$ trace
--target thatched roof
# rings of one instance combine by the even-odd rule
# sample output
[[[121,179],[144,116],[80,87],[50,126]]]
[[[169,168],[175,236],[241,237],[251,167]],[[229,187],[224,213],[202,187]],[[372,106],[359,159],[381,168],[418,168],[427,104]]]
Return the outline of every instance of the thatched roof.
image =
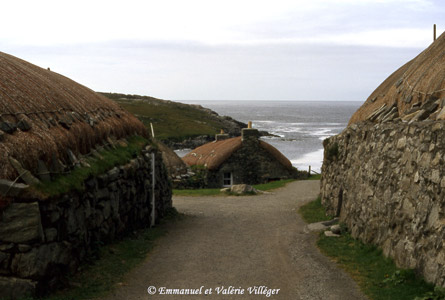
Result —
[[[95,146],[102,143],[109,137],[121,138],[135,133],[146,136],[146,130],[141,122],[110,100],[79,84],[63,76],[49,70],[44,69],[10,55],[0,52],[0,179],[15,180],[19,175],[15,168],[11,165],[9,158],[13,158],[21,163],[24,168],[32,172],[37,169],[38,159],[50,166],[54,159],[58,159],[64,162],[68,159],[68,149],[76,155],[88,153]]]
[[[160,151],[162,152],[162,155],[163,161],[166,167],[168,172],[170,176],[175,176],[187,173],[187,166],[183,160],[171,149],[161,142],[160,141],[156,141]]]
[[[195,149],[182,158],[188,166],[202,165],[211,170],[215,170],[231,156],[235,152],[242,147],[243,144],[241,136],[229,139],[211,142],[201,146]],[[265,142],[260,140],[259,145],[264,149],[284,166],[289,169],[292,169],[292,163],[278,150],[276,148]]]
[[[426,119],[435,120],[438,116],[444,104],[439,100],[445,97],[445,32],[426,49],[416,57],[404,65],[388,77],[369,97],[366,101],[350,119],[349,124],[367,120],[372,121],[389,121],[393,120],[412,121],[420,121]]]

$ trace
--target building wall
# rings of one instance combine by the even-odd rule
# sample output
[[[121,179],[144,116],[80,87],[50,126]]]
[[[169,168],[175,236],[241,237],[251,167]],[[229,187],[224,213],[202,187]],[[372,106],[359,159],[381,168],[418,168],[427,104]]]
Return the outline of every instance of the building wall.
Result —
[[[321,190],[322,202],[331,215],[339,214],[341,222],[346,224],[354,237],[366,242],[375,244],[382,248],[385,255],[393,258],[399,267],[417,269],[429,281],[445,287],[445,121],[409,123],[353,124],[340,134],[325,141],[324,160],[322,171]]]
[[[216,188],[223,186],[223,173],[232,173],[233,179],[233,184],[256,184],[268,182],[269,180],[276,179],[285,179],[295,177],[294,172],[287,169],[263,148],[259,144],[258,140],[253,139],[243,141],[243,146],[229,157],[217,170],[209,171],[207,179],[208,186]]]
[[[22,202],[18,199],[3,211],[0,221],[0,298],[17,298],[27,294],[38,294],[59,284],[62,277],[70,271],[75,271],[83,260],[98,244],[111,241],[137,229],[149,227],[151,222],[152,179],[151,154],[147,148],[140,156],[123,166],[117,167],[98,177],[85,181],[85,192],[74,192],[52,199],[41,201],[37,199]],[[171,187],[165,167],[162,162],[161,154],[156,152],[155,158],[156,166],[156,183],[155,187],[156,211],[155,217],[156,221],[163,216],[166,210],[172,206],[171,195]]]

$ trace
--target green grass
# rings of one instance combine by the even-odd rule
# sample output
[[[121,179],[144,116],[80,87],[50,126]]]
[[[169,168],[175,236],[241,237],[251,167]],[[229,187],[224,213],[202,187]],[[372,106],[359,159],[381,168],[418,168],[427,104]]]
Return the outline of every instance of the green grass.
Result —
[[[318,197],[317,199],[308,203],[304,205],[299,208],[299,212],[301,215],[304,221],[308,223],[312,223],[324,221],[332,219],[331,215],[327,217],[325,209],[322,205],[321,202],[321,197]]]
[[[195,196],[193,197],[202,196],[213,196],[228,195],[232,195],[232,194],[220,192],[220,189],[184,189],[178,190],[180,189],[173,189],[173,195],[180,196]],[[293,179],[285,179],[283,180],[274,181],[267,183],[263,184],[253,185],[253,187],[259,190],[263,191],[267,191],[283,187],[288,183],[296,180]]]
[[[402,300],[413,299],[416,297],[422,297],[419,299],[445,299],[440,297],[445,296],[445,294],[439,295],[443,292],[439,290],[434,294],[440,298],[421,298],[430,292],[433,296],[434,287],[426,282],[422,279],[416,276],[413,270],[405,270],[397,268],[392,260],[383,256],[382,251],[371,245],[366,245],[359,241],[354,239],[349,234],[345,233],[339,238],[329,238],[321,234],[317,244],[323,253],[332,258],[355,279],[363,291],[370,299],[377,300]]]
[[[321,180],[321,174],[313,174],[309,176],[308,180]]]
[[[332,258],[341,268],[345,269],[358,284],[364,293],[372,300],[426,300],[445,299],[445,290],[440,288],[435,289],[432,285],[427,283],[421,278],[417,277],[413,270],[405,270],[397,268],[392,260],[383,256],[382,251],[373,245],[367,245],[351,237],[342,225],[342,235],[337,238],[330,238],[321,233],[317,242],[317,245],[324,254]],[[301,207],[299,211],[305,221],[309,223],[318,222],[331,219],[325,215],[325,210],[321,203],[320,196],[317,199]]]
[[[209,113],[194,106],[175,102],[162,100],[146,96],[117,94],[111,93],[100,93],[103,95],[115,101],[125,109],[137,117],[150,129],[150,123],[153,123],[156,139],[165,140],[181,141],[187,138],[203,135],[213,135],[219,132],[224,127],[221,121],[217,119]]]
[[[110,150],[105,150],[98,152],[102,157],[101,159],[93,157],[87,158],[87,163],[91,166],[89,167],[84,166],[73,169],[70,173],[58,177],[51,181],[42,182],[33,187],[35,191],[44,197],[52,197],[66,193],[72,190],[84,190],[84,181],[91,176],[96,176],[102,174],[116,166],[125,164],[138,155],[142,149],[148,142],[147,140],[139,136],[128,137],[128,146],[118,146],[114,149]]]
[[[173,191],[173,195],[178,196],[191,196],[195,197],[198,196],[213,196],[224,195],[224,193],[220,193],[220,189],[174,189]]]
[[[64,290],[58,291],[48,296],[40,299],[43,300],[64,300],[68,299],[72,300],[89,299],[106,296],[115,288],[122,284],[125,275],[136,266],[144,261],[148,253],[154,246],[157,239],[165,234],[167,231],[164,225],[167,222],[176,222],[182,218],[173,207],[158,227],[149,229],[145,229],[138,232],[133,236],[112,244],[100,247],[98,251],[99,259],[84,265],[81,271],[69,279],[70,284],[76,286]]]

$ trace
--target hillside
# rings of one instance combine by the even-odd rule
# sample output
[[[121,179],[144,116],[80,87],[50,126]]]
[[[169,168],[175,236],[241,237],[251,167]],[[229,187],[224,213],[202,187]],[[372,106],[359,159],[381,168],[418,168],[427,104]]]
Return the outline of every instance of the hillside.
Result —
[[[193,148],[214,139],[214,135],[222,129],[231,136],[236,136],[240,135],[240,129],[248,126],[243,123],[226,116],[219,116],[216,112],[198,105],[192,105],[154,98],[147,96],[118,94],[116,93],[99,93],[115,101],[125,109],[137,117],[150,129],[150,123],[153,123],[156,138],[160,139],[169,146],[173,148]]]

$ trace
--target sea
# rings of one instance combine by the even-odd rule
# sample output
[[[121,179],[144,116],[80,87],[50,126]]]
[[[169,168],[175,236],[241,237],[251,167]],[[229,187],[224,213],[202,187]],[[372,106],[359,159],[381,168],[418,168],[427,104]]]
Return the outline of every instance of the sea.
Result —
[[[253,128],[266,131],[276,136],[270,137],[262,137],[261,139],[274,146],[288,158],[294,167],[301,170],[308,170],[310,165],[312,170],[320,173],[323,159],[323,140],[339,133],[345,129],[351,116],[363,103],[359,101],[193,101],[189,100],[179,102],[190,104],[197,104],[213,110],[223,116],[229,116],[239,121],[244,122],[252,121]],[[191,150],[183,149],[176,152],[182,157]]]

